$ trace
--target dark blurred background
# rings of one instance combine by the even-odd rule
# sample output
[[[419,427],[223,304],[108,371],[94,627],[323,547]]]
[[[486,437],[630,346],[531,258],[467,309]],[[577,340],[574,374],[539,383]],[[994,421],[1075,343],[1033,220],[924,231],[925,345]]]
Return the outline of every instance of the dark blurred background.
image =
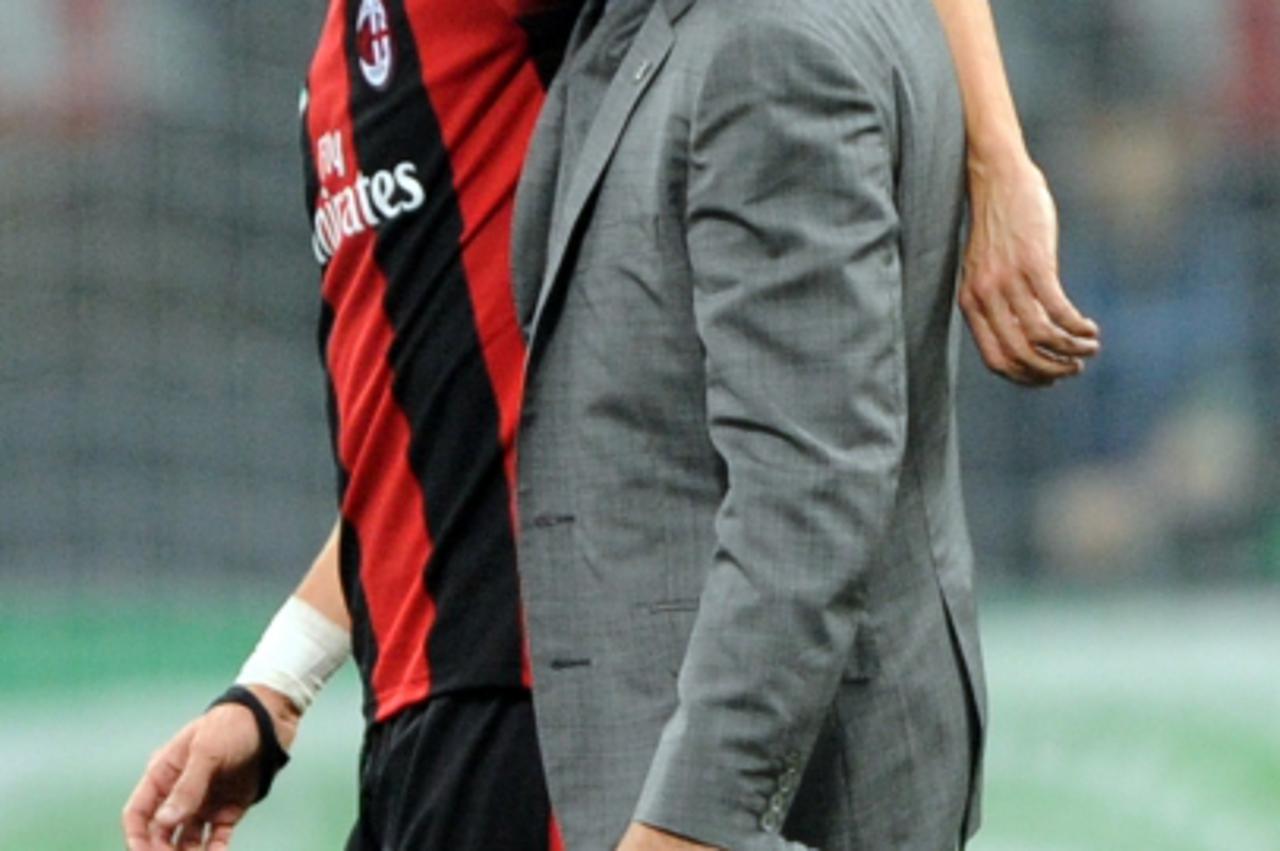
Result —
[[[302,573],[333,520],[334,498],[315,333],[319,284],[303,211],[297,99],[325,4],[318,0],[187,2],[180,0],[4,0],[0,24],[0,723],[3,761],[18,766],[0,787],[0,848],[113,848],[113,818],[145,756],[232,674],[261,626]],[[990,377],[967,345],[961,411],[969,509],[987,604],[994,717],[986,850],[1051,848],[1280,849],[1280,537],[1280,2],[1269,0],[1081,0],[1056,4],[995,2],[1028,137],[1061,202],[1063,276],[1074,299],[1104,327],[1105,352],[1084,377],[1048,392],[1024,392]],[[331,848],[350,809],[357,719],[350,678],[337,685],[312,762],[274,817],[265,809],[243,848]],[[74,824],[48,825],[40,808],[71,783],[90,814]],[[324,793],[332,803],[312,834],[296,833],[308,796]],[[1158,797],[1125,804],[1110,788],[1148,784]],[[31,708],[56,706],[66,717],[34,731]],[[100,751],[97,774],[81,770],[84,749]],[[1217,813],[1192,829],[1176,812]],[[31,751],[33,736],[64,743]]]
[[[998,386],[971,367],[962,400],[970,513],[989,580],[1045,580],[1193,582],[1280,580],[1280,505],[1275,451],[1280,442],[1280,221],[1280,2],[1268,0],[1079,0],[1054,5],[1002,2],[996,4],[1032,148],[1049,175],[1062,208],[1062,274],[1073,296],[1104,325],[1106,353],[1084,379],[1046,394],[1026,394]]]

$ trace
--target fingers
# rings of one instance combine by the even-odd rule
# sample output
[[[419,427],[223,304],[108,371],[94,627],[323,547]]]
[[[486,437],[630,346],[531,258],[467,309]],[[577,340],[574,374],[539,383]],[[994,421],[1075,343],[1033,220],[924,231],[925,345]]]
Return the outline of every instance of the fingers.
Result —
[[[176,847],[177,851],[200,851],[205,847],[206,823],[202,818],[192,818],[183,823],[177,835]]]
[[[207,851],[228,851],[231,847],[231,842],[233,827],[229,826],[215,826],[211,832],[207,849]]]
[[[1068,331],[1051,319],[1045,306],[1025,287],[1015,287],[1008,301],[1026,342],[1035,349],[1052,358],[1067,359],[1091,357],[1100,349],[1095,330],[1094,335],[1078,336]]]
[[[1051,321],[1065,331],[1078,337],[1096,339],[1101,332],[1097,323],[1083,315],[1069,300],[1064,293],[1058,276],[1055,274],[1031,279],[1035,297],[1043,307]]]
[[[151,847],[149,825],[160,800],[167,794],[167,790],[161,787],[149,768],[140,780],[127,802],[122,813],[122,824],[127,851],[150,851]]]
[[[161,829],[171,831],[197,814],[204,805],[209,791],[211,781],[217,766],[217,761],[206,754],[192,752],[189,756],[181,773],[164,802],[156,812],[154,820]]]
[[[1079,368],[1075,361],[1063,361],[1036,351],[1023,332],[1020,325],[999,294],[978,286],[966,285],[960,293],[960,304],[972,330],[985,364],[994,372],[1016,383],[1031,386],[1041,386],[1076,373]]]
[[[962,291],[961,306],[983,360],[990,370],[1018,383],[1025,383],[1020,372],[1006,356],[1000,343],[980,309]]]
[[[1007,357],[1037,382],[1049,382],[1078,374],[1083,365],[1077,360],[1065,357],[1055,357],[1040,351],[1028,336],[1028,330],[1020,323],[1007,302],[997,299],[988,304],[987,317]]]
[[[970,272],[961,288],[959,302],[969,323],[985,363],[994,372],[1019,384],[1042,386],[1083,372],[1085,359],[1096,355],[1100,349],[1096,324],[1080,315],[1064,296],[1055,276],[1050,284],[1041,284],[1038,290],[1046,293],[1060,315],[1074,316],[1073,326],[1087,333],[1083,336],[1071,333],[1052,319],[1049,306],[1038,299],[1036,288],[1016,277],[974,274]]]
[[[176,830],[163,828],[153,823],[152,832],[147,839],[147,844],[139,847],[147,849],[164,849],[168,851],[229,851],[234,828],[245,813],[245,807],[229,805],[217,811],[208,820],[202,815],[192,816],[181,823]]]
[[[180,775],[189,748],[190,730],[183,730],[167,746],[156,753],[149,762],[141,778],[126,803],[122,812],[122,825],[128,851],[152,851],[153,847],[151,825],[160,804],[169,794]]]
[[[211,820],[207,847],[208,851],[229,851],[232,835],[235,827],[246,811],[243,807],[235,806],[227,806],[215,813]]]
[[[192,722],[152,758],[122,811],[122,823],[127,851],[182,851],[207,848],[228,849],[232,831],[251,803],[258,778],[255,763],[258,738],[252,715],[238,708],[234,711],[209,713]]]

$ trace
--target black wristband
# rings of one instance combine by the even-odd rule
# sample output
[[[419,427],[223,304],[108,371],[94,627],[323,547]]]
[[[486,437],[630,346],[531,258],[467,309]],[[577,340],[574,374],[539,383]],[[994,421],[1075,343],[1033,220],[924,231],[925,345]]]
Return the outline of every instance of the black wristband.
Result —
[[[209,709],[225,704],[234,703],[249,709],[254,718],[260,738],[259,769],[259,781],[255,803],[266,797],[277,773],[289,762],[289,756],[280,743],[271,714],[267,708],[257,696],[247,688],[234,684],[209,705]]]

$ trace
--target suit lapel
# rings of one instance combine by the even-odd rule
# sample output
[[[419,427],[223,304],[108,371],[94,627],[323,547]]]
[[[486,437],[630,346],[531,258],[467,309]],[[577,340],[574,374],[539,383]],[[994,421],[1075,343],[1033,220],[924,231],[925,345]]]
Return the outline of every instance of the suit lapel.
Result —
[[[564,116],[566,101],[562,77],[558,75],[547,94],[524,164],[515,201],[512,238],[512,270],[518,315],[526,337],[531,336],[533,315],[547,263],[547,254],[561,161]]]
[[[526,338],[531,335],[533,314],[547,265],[547,253],[556,207],[557,189],[563,180],[564,161],[570,156],[568,117],[570,93],[566,84],[572,67],[581,61],[581,51],[602,15],[607,0],[587,0],[577,18],[567,43],[562,64],[547,92],[522,170],[516,198],[513,225],[513,276],[518,315]]]
[[[568,170],[557,176],[547,163],[538,163],[544,172],[537,177],[530,176],[530,185],[537,184],[539,193],[544,193],[559,183],[560,190],[554,203],[543,271],[537,299],[528,328],[531,337],[530,348],[534,346],[538,326],[549,298],[560,283],[562,269],[569,247],[579,230],[583,215],[632,113],[669,52],[673,41],[673,33],[667,9],[659,1],[649,13],[608,86],[573,163],[560,161],[559,169]],[[563,132],[563,92],[561,92],[558,119]],[[564,154],[564,136],[556,147],[558,154]],[[545,215],[548,205],[542,203],[537,208]],[[574,74],[574,67],[568,67],[565,76]],[[562,89],[566,81],[561,79],[556,86]],[[549,125],[539,132],[549,134]]]

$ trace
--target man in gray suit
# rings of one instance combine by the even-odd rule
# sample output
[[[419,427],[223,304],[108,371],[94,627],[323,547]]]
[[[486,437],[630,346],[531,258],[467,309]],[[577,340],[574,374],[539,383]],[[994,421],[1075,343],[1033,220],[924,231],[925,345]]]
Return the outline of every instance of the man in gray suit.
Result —
[[[956,329],[954,305],[964,168],[962,115],[948,51],[929,0],[614,0],[589,4],[542,117],[521,187],[516,226],[517,288],[530,348],[520,456],[521,563],[540,735],[552,798],[569,850],[714,847],[748,851],[791,848],[953,851],[975,827],[984,691],[971,588],[972,563],[958,479],[953,405]]]

